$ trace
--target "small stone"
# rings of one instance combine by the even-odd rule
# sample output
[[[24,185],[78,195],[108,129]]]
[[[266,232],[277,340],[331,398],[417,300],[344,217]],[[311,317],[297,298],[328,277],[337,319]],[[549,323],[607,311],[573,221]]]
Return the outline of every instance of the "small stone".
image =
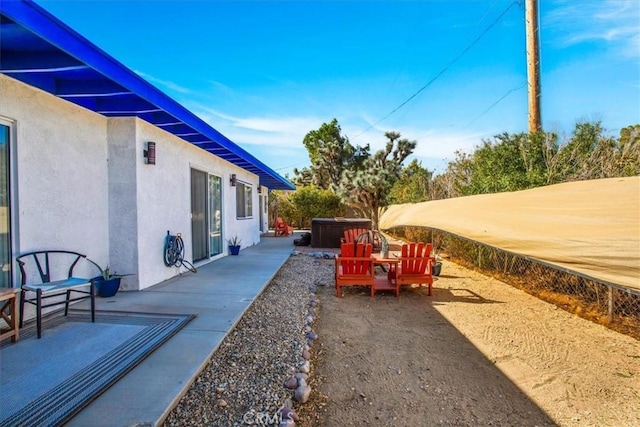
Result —
[[[299,371],[303,373],[309,373],[310,371],[310,365],[309,361],[304,361],[306,362],[301,363],[299,367]]]
[[[311,325],[313,323],[314,319],[315,318],[311,315],[308,315],[305,320],[305,323],[309,325]]]
[[[225,388],[221,387],[217,387],[216,389],[216,393],[219,394],[223,394],[225,390]]]
[[[307,338],[311,340],[316,340],[318,337],[319,336],[315,333],[310,331],[306,335]]]
[[[304,360],[309,360],[311,355],[310,356],[310,352],[307,350],[303,350],[302,352],[302,356]]]
[[[311,387],[307,385],[303,386],[301,386],[297,388],[294,394],[294,399],[299,402],[303,403],[307,402],[311,392]]]
[[[289,419],[295,421],[299,421],[299,417],[295,411],[293,409],[289,408],[283,408],[281,412],[283,420],[284,419]]]
[[[226,401],[224,399],[220,399],[217,404],[218,404],[219,407],[223,408],[227,406],[228,405]]]
[[[316,307],[317,303],[316,300],[310,300],[309,302],[309,306],[312,307]]]
[[[312,329],[310,325],[306,325],[308,326],[305,326],[305,332],[308,333],[312,331]]]
[[[293,377],[289,377],[284,383],[284,386],[287,388],[292,390],[297,388],[298,384],[298,379],[292,376]]]
[[[293,409],[293,403],[290,398],[288,398],[284,400],[283,404],[283,408]]]
[[[294,373],[294,377],[298,380],[307,380],[309,376],[308,374],[300,372],[299,372],[295,374]]]
[[[291,420],[293,419],[284,418],[280,421],[279,426],[280,427],[295,427],[295,421]]]

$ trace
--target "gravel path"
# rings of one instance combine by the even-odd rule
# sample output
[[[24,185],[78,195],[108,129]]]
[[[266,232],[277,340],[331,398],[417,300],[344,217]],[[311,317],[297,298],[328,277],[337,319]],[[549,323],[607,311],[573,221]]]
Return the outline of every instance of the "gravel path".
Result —
[[[333,262],[301,255],[290,257],[265,290],[254,302],[234,329],[225,339],[186,394],[165,421],[165,426],[228,426],[253,424],[258,425],[261,418],[266,421],[278,415],[285,401],[290,408],[295,392],[284,387],[284,382],[299,370],[304,361],[303,352],[307,343],[307,334],[311,331],[309,315],[315,315],[315,308],[311,307],[316,285],[326,285],[327,278],[332,278]]]

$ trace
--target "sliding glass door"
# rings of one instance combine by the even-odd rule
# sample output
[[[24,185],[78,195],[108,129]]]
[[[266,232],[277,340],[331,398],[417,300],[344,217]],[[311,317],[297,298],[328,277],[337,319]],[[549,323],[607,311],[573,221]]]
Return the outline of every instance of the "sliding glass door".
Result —
[[[11,276],[11,267],[12,255],[11,251],[10,192],[10,157],[9,153],[11,132],[11,128],[9,123],[0,120],[0,287],[12,287]]]
[[[191,169],[191,211],[192,233],[192,250],[194,262],[208,258],[208,229],[207,182],[207,173],[195,169]]]
[[[209,220],[209,256],[215,256],[221,254],[223,246],[222,237],[222,181],[220,176],[209,175]]]
[[[193,261],[200,261],[221,254],[223,249],[222,232],[222,179],[218,176],[210,175],[205,172],[193,169],[191,171],[191,187],[192,243]]]

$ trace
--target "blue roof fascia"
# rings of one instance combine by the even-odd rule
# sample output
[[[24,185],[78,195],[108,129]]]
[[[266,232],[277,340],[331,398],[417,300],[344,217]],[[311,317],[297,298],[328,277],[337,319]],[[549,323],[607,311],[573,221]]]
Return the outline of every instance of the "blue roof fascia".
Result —
[[[0,12],[45,40],[111,80],[116,84],[128,90],[161,109],[189,127],[205,136],[228,151],[231,158],[241,159],[243,163],[254,167],[242,167],[260,176],[262,184],[275,189],[295,189],[294,185],[223,135],[194,114],[106,53],[31,0],[0,0]],[[225,159],[224,154],[215,154]]]

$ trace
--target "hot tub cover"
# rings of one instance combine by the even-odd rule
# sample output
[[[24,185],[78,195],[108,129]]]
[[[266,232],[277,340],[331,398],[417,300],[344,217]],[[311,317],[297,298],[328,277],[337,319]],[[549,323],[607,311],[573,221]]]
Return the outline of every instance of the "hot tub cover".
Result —
[[[640,291],[640,177],[629,177],[572,182],[521,191],[463,197],[412,204],[393,205],[380,217],[379,229],[386,230],[402,226],[419,226],[442,230],[514,253],[542,261],[577,273],[596,280]]]

